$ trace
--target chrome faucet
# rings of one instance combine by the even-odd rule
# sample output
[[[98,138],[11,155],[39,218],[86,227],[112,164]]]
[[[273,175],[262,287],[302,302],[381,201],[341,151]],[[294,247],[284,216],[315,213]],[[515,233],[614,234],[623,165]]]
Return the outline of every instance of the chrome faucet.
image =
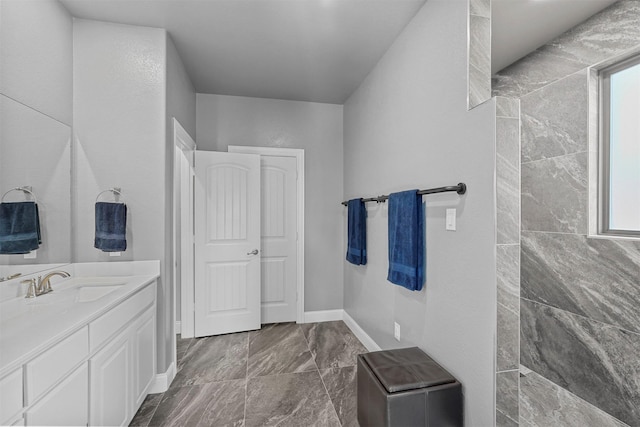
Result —
[[[21,283],[30,284],[25,298],[33,298],[53,291],[50,282],[50,278],[56,275],[60,276],[64,278],[70,277],[70,274],[64,271],[56,271],[49,273],[43,277],[38,275],[38,281],[36,286],[36,279],[23,280]]]

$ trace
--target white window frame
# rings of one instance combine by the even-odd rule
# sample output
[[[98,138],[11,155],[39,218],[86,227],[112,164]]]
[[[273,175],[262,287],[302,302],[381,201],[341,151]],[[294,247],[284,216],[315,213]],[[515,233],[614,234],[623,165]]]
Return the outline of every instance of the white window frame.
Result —
[[[623,237],[635,239],[640,239],[640,230],[627,230],[611,229],[609,220],[610,186],[609,182],[610,176],[610,115],[609,111],[610,105],[610,79],[611,75],[630,67],[640,64],[640,54],[636,53],[632,56],[618,60],[602,68],[596,69],[591,79],[596,79],[598,90],[597,96],[598,114],[597,150],[598,158],[597,164],[598,174],[597,203],[597,229],[593,230],[598,236],[607,237]]]

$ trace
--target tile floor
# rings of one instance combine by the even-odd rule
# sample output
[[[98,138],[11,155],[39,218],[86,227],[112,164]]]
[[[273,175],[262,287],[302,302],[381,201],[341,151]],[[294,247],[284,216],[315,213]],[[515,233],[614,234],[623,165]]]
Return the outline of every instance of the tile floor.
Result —
[[[178,339],[178,372],[168,391],[162,394],[149,395],[130,424],[140,426],[175,426],[180,425],[201,426],[358,426],[356,418],[356,355],[367,351],[342,321],[302,324],[290,323],[263,325],[262,330],[195,339]]]

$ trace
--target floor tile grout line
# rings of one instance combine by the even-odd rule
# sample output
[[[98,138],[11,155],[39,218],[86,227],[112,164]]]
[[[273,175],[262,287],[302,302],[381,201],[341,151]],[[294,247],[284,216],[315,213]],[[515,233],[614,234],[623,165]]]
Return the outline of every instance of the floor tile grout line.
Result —
[[[315,357],[311,351],[310,345],[308,340],[306,336],[302,330],[302,328],[300,325],[300,329],[303,334],[303,336],[311,354],[319,376],[324,388],[330,403],[333,409],[337,419],[341,426],[343,425],[341,421],[336,408],[329,392],[327,388],[316,361]],[[332,368],[327,368],[330,369]]]
[[[164,397],[164,391],[162,394],[163,396],[161,397],[151,413],[151,414],[147,423],[142,426],[143,427],[149,427],[152,420],[158,408]],[[135,419],[135,414],[134,417]]]

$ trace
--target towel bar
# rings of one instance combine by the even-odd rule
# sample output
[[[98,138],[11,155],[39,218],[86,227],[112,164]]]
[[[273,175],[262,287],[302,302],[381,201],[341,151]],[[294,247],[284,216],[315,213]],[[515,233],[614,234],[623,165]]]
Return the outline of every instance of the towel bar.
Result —
[[[434,188],[430,189],[420,190],[416,193],[419,195],[433,194],[437,193],[450,192],[454,191],[461,195],[466,193],[467,187],[465,183],[459,183],[459,185]],[[390,197],[387,195],[381,195],[381,196],[362,199],[363,202],[367,202],[374,201],[378,203],[384,203]],[[344,201],[340,204],[347,206],[348,202]]]

